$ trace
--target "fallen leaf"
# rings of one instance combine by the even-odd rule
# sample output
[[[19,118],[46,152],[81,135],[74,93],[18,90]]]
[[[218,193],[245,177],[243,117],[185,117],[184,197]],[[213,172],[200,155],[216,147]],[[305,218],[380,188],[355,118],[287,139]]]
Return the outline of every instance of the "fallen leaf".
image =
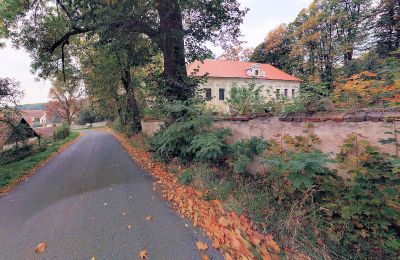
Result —
[[[140,259],[146,259],[148,255],[148,253],[146,249],[142,249],[144,250],[140,251],[139,255]]]
[[[104,202],[104,206],[107,206],[109,204],[105,203]]]
[[[189,226],[189,225],[185,223],[185,227],[188,228]]]
[[[152,216],[146,216],[146,218],[144,218],[148,221],[151,221],[152,220]]]
[[[197,248],[201,251],[207,250],[208,249],[208,245],[204,242],[200,241],[197,241],[196,244]]]
[[[133,227],[130,225],[128,225],[128,229],[131,229]]]
[[[96,258],[93,256],[92,255],[91,260],[95,260]]]
[[[44,252],[47,245],[46,242],[42,242],[38,244],[35,250],[36,253],[42,253]]]
[[[209,260],[209,258],[206,254],[202,254],[202,260]]]
[[[218,223],[225,227],[227,227],[229,224],[229,222],[225,217],[221,217],[218,222],[220,222]]]
[[[126,212],[123,212],[122,215],[125,216],[126,214]]]

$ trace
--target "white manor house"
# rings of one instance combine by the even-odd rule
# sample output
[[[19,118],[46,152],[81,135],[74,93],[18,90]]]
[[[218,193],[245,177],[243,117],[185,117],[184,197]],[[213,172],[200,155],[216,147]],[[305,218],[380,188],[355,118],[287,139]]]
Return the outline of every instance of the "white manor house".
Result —
[[[229,97],[230,90],[235,83],[238,86],[247,86],[251,81],[256,81],[257,85],[262,86],[262,95],[268,100],[282,96],[289,98],[294,97],[298,93],[301,81],[299,78],[292,76],[277,68],[271,65],[246,62],[223,60],[206,60],[202,62],[197,61],[188,65],[187,70],[188,74],[193,74],[197,76],[204,76],[208,73],[207,82],[200,86],[204,93],[208,105],[215,108],[218,112],[228,112],[229,108],[224,101]]]

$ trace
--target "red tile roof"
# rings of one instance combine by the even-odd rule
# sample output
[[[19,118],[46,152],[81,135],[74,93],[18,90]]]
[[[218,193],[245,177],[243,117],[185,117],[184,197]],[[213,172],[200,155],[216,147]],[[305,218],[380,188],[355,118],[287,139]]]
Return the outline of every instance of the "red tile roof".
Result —
[[[39,128],[35,128],[35,131],[42,137],[49,137],[53,136],[54,131],[55,133],[56,127],[37,127]]]
[[[199,71],[194,74],[198,76],[204,76],[207,72],[209,77],[226,78],[253,78],[247,74],[247,70],[251,68],[257,64],[257,63],[224,60],[206,60],[202,62],[198,61],[193,62],[187,66],[187,71],[190,75],[194,70],[199,69]],[[277,68],[269,64],[258,64],[260,66],[259,70],[266,73],[264,77],[258,77],[261,79],[274,80],[295,81],[300,82],[301,80],[299,78],[292,76]]]
[[[29,119],[29,121],[33,119],[31,118],[40,118],[48,111],[42,110],[21,110],[21,113],[24,118]]]

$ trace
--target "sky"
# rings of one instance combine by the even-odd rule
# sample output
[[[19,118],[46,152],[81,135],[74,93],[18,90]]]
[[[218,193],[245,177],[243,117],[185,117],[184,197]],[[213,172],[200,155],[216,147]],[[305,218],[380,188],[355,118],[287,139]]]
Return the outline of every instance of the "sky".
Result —
[[[242,40],[246,42],[245,47],[255,47],[264,40],[268,32],[277,26],[282,23],[288,23],[294,20],[300,10],[307,7],[313,0],[238,0],[242,5],[250,9],[245,18],[241,28],[243,36]],[[20,104],[46,102],[48,99],[48,93],[50,86],[50,82],[39,81],[35,80],[36,77],[31,72],[30,64],[31,60],[28,54],[23,50],[16,50],[8,43],[6,47],[0,50],[0,77],[10,77],[20,82],[20,85],[25,94]],[[212,49],[217,55],[221,54],[221,50],[217,47]]]

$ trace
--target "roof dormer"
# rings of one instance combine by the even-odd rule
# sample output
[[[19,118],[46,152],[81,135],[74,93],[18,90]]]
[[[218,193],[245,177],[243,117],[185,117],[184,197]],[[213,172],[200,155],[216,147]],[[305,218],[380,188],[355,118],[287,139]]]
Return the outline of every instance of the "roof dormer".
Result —
[[[258,63],[254,64],[249,68],[248,68],[246,72],[248,76],[253,77],[265,77],[265,72],[261,70],[261,64],[256,64]]]

